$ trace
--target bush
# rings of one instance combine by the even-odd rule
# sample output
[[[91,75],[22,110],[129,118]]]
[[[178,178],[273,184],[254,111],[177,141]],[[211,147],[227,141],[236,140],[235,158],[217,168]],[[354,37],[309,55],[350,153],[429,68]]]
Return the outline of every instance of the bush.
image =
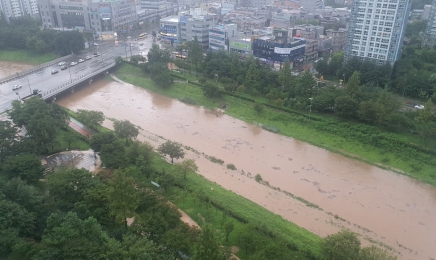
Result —
[[[210,156],[209,159],[211,161],[214,163],[217,163],[222,165],[224,162],[224,161],[213,156]]]
[[[196,103],[197,102],[189,97],[183,97],[179,99],[179,101],[189,104],[195,105]]]
[[[234,170],[236,170],[237,169],[234,164],[227,164],[227,169]]]
[[[260,174],[256,174],[255,178],[256,182],[262,182],[263,180]]]
[[[268,125],[262,125],[262,128],[268,131],[275,133],[279,133],[280,131],[280,129],[276,127]]]

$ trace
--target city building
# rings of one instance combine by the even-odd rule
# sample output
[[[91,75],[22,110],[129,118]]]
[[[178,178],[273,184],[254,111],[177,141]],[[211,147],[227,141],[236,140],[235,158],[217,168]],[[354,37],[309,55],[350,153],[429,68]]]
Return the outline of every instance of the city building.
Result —
[[[27,16],[30,17],[37,17],[39,16],[39,12],[36,0],[0,0],[0,10],[4,16],[7,22],[9,23],[11,19],[16,18]]]
[[[43,28],[63,28],[89,30],[93,31],[97,34],[116,31],[123,33],[133,28],[133,25],[137,23],[136,8],[134,0],[126,1],[117,0],[115,1],[102,1],[92,0],[77,2],[50,0],[37,0]]]
[[[331,48],[333,52],[340,52],[344,49],[346,41],[347,29],[343,28],[340,28],[337,30],[330,29],[326,30],[326,31],[327,36],[332,38]]]
[[[300,0],[300,5],[302,10],[309,13],[309,12],[313,12],[317,9],[320,9],[324,7],[324,1],[322,0]]]
[[[306,41],[304,53],[304,57],[305,61],[314,60],[318,57],[318,55],[319,41],[314,39],[306,39]]]
[[[324,34],[324,27],[322,26],[316,26],[308,24],[303,24],[305,25],[298,25],[293,28],[297,29],[297,34],[300,34],[300,37],[308,39],[315,39],[319,38],[319,36]]]
[[[353,2],[350,20],[348,29],[344,54],[345,59],[347,60],[353,57],[375,61],[377,64],[392,63],[399,59],[401,55],[401,49],[411,4],[410,0],[392,0],[388,1],[360,0]]]
[[[333,40],[331,37],[323,35],[322,35],[317,39],[319,43],[318,48],[318,57],[322,57],[327,54],[330,54],[332,51],[332,44]]]
[[[226,25],[217,25],[211,28],[209,34],[209,48],[212,50],[224,50],[228,51],[228,46],[230,37],[231,38],[235,38],[237,33],[237,25],[235,24],[228,24]]]
[[[175,43],[179,43],[180,39],[180,31],[179,22],[181,18],[177,16],[169,16],[164,18],[160,19],[160,27],[159,32],[161,36],[164,41],[169,41],[172,45]]]
[[[251,38],[230,38],[229,41],[229,52],[235,52],[241,54],[251,54],[252,52],[252,43]]]
[[[208,16],[196,17],[197,18],[192,17],[182,16],[180,19],[180,39],[182,43],[192,41],[196,37],[200,44],[204,49],[207,49],[209,45],[209,33],[210,29],[215,25],[215,20]]]
[[[426,28],[424,32],[424,35],[423,46],[432,48],[436,43],[436,0],[433,0],[429,13],[429,15]]]
[[[252,44],[253,54],[256,57],[275,62],[284,62],[287,58],[294,66],[298,63],[303,62],[304,58],[306,40],[302,38],[296,38],[294,37],[288,38],[288,31],[284,30],[274,30],[273,36],[262,36],[254,39]]]
[[[425,5],[424,7],[424,11],[422,15],[422,19],[427,20],[429,19],[430,13],[430,12],[432,5]]]

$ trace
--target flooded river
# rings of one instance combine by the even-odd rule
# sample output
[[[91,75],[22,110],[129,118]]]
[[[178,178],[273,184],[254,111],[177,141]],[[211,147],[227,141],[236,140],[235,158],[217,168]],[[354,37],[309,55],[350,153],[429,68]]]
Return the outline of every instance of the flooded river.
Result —
[[[15,73],[20,72],[24,70],[28,69],[34,66],[29,64],[23,63],[10,62],[4,61],[0,61],[0,79],[11,75]]]
[[[271,133],[231,117],[179,102],[125,83],[107,81],[102,79],[57,101],[62,105],[74,110],[85,109],[102,111],[106,116],[121,120],[126,119],[141,127],[140,139],[148,141],[155,147],[164,141],[161,137],[182,143],[199,151],[200,155],[187,151],[187,157],[195,159],[199,167],[199,173],[214,182],[245,197],[275,213],[321,236],[338,232],[343,227],[359,233],[364,246],[373,241],[392,249],[400,259],[436,259],[436,188],[423,184],[411,179],[325,150],[294,139]],[[315,209],[287,195],[283,190],[319,206],[322,209]],[[253,178],[256,174],[261,174],[262,178],[272,186],[279,187],[281,192],[256,182]],[[224,160],[224,166],[212,162],[204,157],[201,153]],[[234,164],[239,171],[232,171],[225,168],[228,163]],[[111,121],[106,120],[104,124],[111,128]]]

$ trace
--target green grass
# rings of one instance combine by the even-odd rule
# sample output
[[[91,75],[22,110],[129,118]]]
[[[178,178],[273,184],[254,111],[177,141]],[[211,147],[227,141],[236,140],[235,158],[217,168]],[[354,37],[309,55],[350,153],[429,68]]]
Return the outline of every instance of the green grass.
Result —
[[[69,128],[59,130],[57,133],[56,140],[56,145],[50,150],[48,154],[53,154],[65,151],[68,149],[68,143],[65,139],[66,135],[71,135],[73,136],[73,140],[70,144],[70,149],[68,150],[89,150],[90,148],[89,143],[86,138],[81,135],[74,130],[68,127]]]
[[[41,54],[37,54],[27,50],[0,50],[0,60],[4,61],[17,62],[24,62],[30,64],[36,64],[34,65],[45,63],[58,58],[61,57],[53,52]]]
[[[351,158],[375,165],[381,168],[392,170],[409,176],[430,184],[436,186],[436,170],[431,163],[423,163],[421,158],[411,157],[407,159],[401,158],[394,153],[368,144],[364,144],[351,138],[348,139],[337,135],[317,130],[310,126],[310,122],[306,124],[302,124],[296,120],[297,116],[289,113],[278,111],[268,107],[264,107],[264,111],[259,115],[254,111],[252,102],[247,101],[231,96],[226,95],[219,99],[211,99],[204,97],[202,90],[196,85],[185,83],[176,83],[168,89],[163,89],[156,86],[152,80],[145,76],[140,69],[129,65],[124,65],[114,74],[122,80],[130,83],[173,98],[181,98],[188,97],[196,102],[197,105],[212,109],[219,107],[224,103],[229,105],[226,114],[250,123],[264,125],[272,128],[270,129],[279,129],[282,135],[289,136],[294,138]],[[412,135],[408,133],[397,133],[396,136],[408,143],[414,143],[420,146],[419,139],[416,135]],[[337,120],[338,125],[341,121],[328,115],[325,115],[331,120]],[[264,98],[255,98],[257,102],[266,102]],[[324,116],[316,113],[312,113],[312,118]],[[436,146],[436,141],[430,141],[430,147]],[[351,124],[359,125],[359,123],[348,122]]]
[[[260,226],[264,225],[266,229],[282,237],[286,242],[293,243],[301,252],[309,252],[318,257],[320,253],[320,242],[323,240],[318,236],[284,219],[280,216],[271,212],[259,205],[231,191],[227,190],[197,174],[188,174],[187,179],[177,178],[178,187],[173,187],[166,193],[161,194],[169,199],[184,211],[201,226],[204,226],[203,217],[205,222],[213,225],[214,229],[220,230],[223,216],[223,210],[212,205],[216,204],[225,209],[236,214],[251,223]],[[248,259],[244,251],[237,239],[238,231],[242,229],[245,224],[228,215],[227,220],[234,221],[235,227],[229,238],[229,242],[225,243],[223,237],[221,237],[221,242],[230,246],[238,246],[241,250],[237,255],[243,259]],[[156,154],[153,163],[153,168],[158,171],[164,171],[168,173],[174,172],[173,165],[168,163]],[[212,200],[213,204],[201,202],[194,194],[203,194]],[[134,176],[139,182],[150,182],[143,176]],[[157,189],[153,185],[147,184],[150,188]],[[265,236],[264,239],[269,240],[269,237]],[[220,236],[220,232],[216,235]]]

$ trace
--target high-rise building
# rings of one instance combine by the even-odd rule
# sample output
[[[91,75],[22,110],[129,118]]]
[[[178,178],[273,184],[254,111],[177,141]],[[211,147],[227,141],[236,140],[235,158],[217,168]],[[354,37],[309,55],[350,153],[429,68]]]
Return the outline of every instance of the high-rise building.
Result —
[[[0,0],[0,11],[2,12],[5,17],[7,22],[9,23],[11,19],[25,16],[34,17],[38,17],[39,12],[36,0]]]
[[[411,5],[411,0],[355,0],[353,3],[346,41],[345,52],[344,52],[346,60],[356,56],[362,60],[374,60],[377,64],[392,63],[399,59],[401,55],[401,49],[404,35],[406,28]]]
[[[428,19],[423,42],[423,46],[428,47],[433,47],[436,43],[436,0],[433,0],[432,4],[430,8]]]

